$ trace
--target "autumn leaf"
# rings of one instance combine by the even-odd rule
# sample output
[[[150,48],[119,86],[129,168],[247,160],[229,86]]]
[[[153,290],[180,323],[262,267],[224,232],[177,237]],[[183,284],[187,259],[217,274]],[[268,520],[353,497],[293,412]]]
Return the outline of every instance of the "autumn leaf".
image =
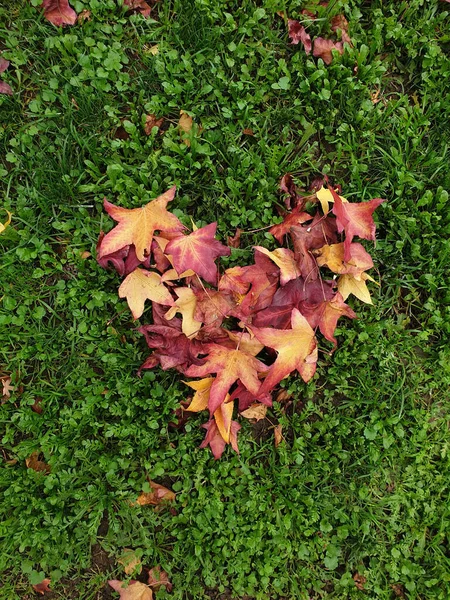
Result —
[[[134,319],[137,319],[142,316],[146,299],[152,300],[160,304],[171,306],[175,303],[169,291],[161,281],[161,276],[156,273],[137,268],[126,277],[119,288],[119,298],[126,298]]]
[[[192,117],[182,110],[180,110],[180,120],[179,118],[178,126],[182,133],[187,134],[185,135],[190,136],[193,126],[193,121]],[[191,146],[191,141],[188,137],[184,137],[183,140],[184,144],[189,147]]]
[[[329,203],[334,203],[335,197],[330,188],[326,188],[322,185],[316,192],[315,194],[321,205],[324,215],[327,215],[329,211]],[[342,202],[346,203],[349,201],[341,195],[340,197]]]
[[[299,21],[290,19],[288,21],[288,35],[291,40],[291,44],[295,45],[301,42],[304,48],[306,54],[310,54],[312,46],[311,39],[305,28]]]
[[[164,118],[160,118],[158,119],[155,114],[150,114],[145,116],[145,121],[144,130],[146,135],[150,135],[152,132],[152,128],[156,127],[160,129],[164,121]]]
[[[133,243],[139,261],[144,261],[150,254],[152,240],[155,230],[170,232],[179,232],[185,228],[176,216],[166,210],[167,203],[174,198],[176,188],[174,186],[166,192],[141,208],[127,209],[113,205],[105,199],[104,206],[109,215],[119,223],[103,239],[98,250],[98,257],[102,258],[115,252]]]
[[[269,407],[273,406],[272,405],[272,399],[269,393],[256,397],[256,394],[249,392],[243,385],[239,380],[236,387],[230,396],[231,401],[232,400],[238,399],[238,411],[241,413],[251,407],[256,401]]]
[[[356,314],[349,306],[344,303],[342,295],[338,292],[331,300],[325,301],[318,304],[301,303],[301,311],[313,329],[318,327],[326,339],[333,343],[336,348],[338,342],[334,336],[334,332],[336,328],[338,319],[342,316],[346,316],[352,319],[356,318]]]
[[[321,217],[317,212],[312,222],[305,225],[291,227],[291,235],[294,246],[294,252],[296,260],[302,276],[307,281],[318,279],[318,267],[317,262],[314,257],[312,251],[322,247],[326,244],[337,242],[337,235],[335,219],[328,217]]]
[[[212,331],[220,327],[224,319],[228,317],[232,312],[235,305],[227,292],[218,291],[211,289],[196,290],[197,303],[196,310],[194,317],[195,319],[204,323],[203,331]]]
[[[136,501],[137,504],[141,506],[151,505],[154,506],[158,506],[163,503],[173,501],[177,495],[174,492],[167,488],[150,480],[149,479],[149,484],[152,490],[151,492],[145,492],[139,495]]]
[[[268,328],[251,328],[257,338],[265,345],[277,351],[278,355],[273,365],[269,369],[265,379],[258,391],[258,396],[270,391],[283,379],[295,370],[299,372],[305,382],[309,381],[315,373],[317,358],[317,345],[314,332],[305,317],[297,309],[293,308],[291,318],[292,330],[280,330]]]
[[[1,378],[0,376],[0,380],[2,383],[2,399],[5,400],[9,399],[11,396],[11,392],[13,392],[15,388],[11,385],[11,377],[9,376],[2,376]]]
[[[9,95],[13,95],[13,92],[10,86],[10,85],[5,82],[0,80],[0,93],[3,94]],[[10,63],[10,62],[5,59],[1,57],[0,58],[0,73],[2,73],[9,67]],[[6,228],[6,224],[5,226],[2,230],[0,226],[0,233]],[[9,216],[10,214],[7,210],[6,213],[7,211]]]
[[[182,331],[187,337],[192,338],[196,337],[203,322],[196,320],[194,316],[196,312],[197,302],[197,297],[191,288],[181,287],[174,290],[178,297],[173,306],[165,315],[166,320],[171,320],[177,312],[182,314]]]
[[[341,14],[340,14],[333,17],[331,21],[331,31],[336,32],[341,32],[341,36],[342,42],[352,45],[351,39],[348,33],[349,24],[346,18]]]
[[[145,17],[149,17],[151,12],[152,8],[145,0],[124,0],[123,5],[127,7],[128,11],[133,11],[138,12]],[[152,4],[156,4],[155,0],[151,0]]]
[[[313,251],[319,266],[327,266],[333,273],[340,274],[351,274],[358,276],[363,272],[373,267],[373,261],[371,257],[361,244],[357,243],[350,244],[350,255],[351,257],[349,262],[344,262],[344,243],[325,245],[321,248]]]
[[[211,419],[205,424],[201,426],[207,430],[206,436],[199,448],[204,448],[209,446],[216,460],[220,458],[225,448],[226,443],[220,433],[217,425],[215,419]],[[239,453],[237,442],[237,434],[241,427],[236,421],[232,421],[230,431],[230,444],[235,452]]]
[[[274,431],[274,443],[276,449],[279,446],[283,439],[282,430],[282,426],[283,425],[279,424],[275,426]]]
[[[131,581],[127,584],[118,580],[109,580],[108,583],[115,591],[119,593],[120,600],[153,600],[153,593],[150,587],[140,582],[136,581]]]
[[[135,572],[141,573],[142,569],[142,564],[140,559],[132,549],[124,548],[121,556],[116,561],[123,566],[125,574],[129,575]]]
[[[43,0],[41,6],[44,12],[44,17],[55,26],[74,25],[77,19],[77,14],[69,4],[68,0]]]
[[[333,57],[332,50],[336,50],[339,54],[343,54],[344,50],[343,43],[341,42],[336,42],[332,40],[321,37],[314,38],[313,56],[317,58],[321,58],[327,65],[331,64]]]
[[[220,256],[229,256],[231,252],[230,248],[225,246],[215,239],[217,223],[212,223],[195,231],[188,235],[178,237],[169,242],[165,249],[165,253],[172,256],[174,266],[178,273],[191,269],[199,276],[212,285],[217,285],[218,271],[217,267],[213,260]]]
[[[218,407],[214,413],[214,418],[219,432],[226,444],[230,443],[231,430],[233,409],[234,409],[234,401],[229,401],[230,399],[229,395],[227,395],[224,402]]]
[[[49,465],[39,459],[39,452],[33,452],[25,461],[26,466],[31,469],[37,472],[43,472],[47,474],[49,473],[51,469]]]
[[[339,233],[345,232],[344,253],[344,261],[351,261],[351,244],[354,236],[357,235],[364,239],[371,240],[375,240],[375,236],[376,226],[373,219],[373,213],[379,205],[383,203],[384,199],[373,199],[367,202],[359,203],[344,203],[339,195],[331,188],[329,188],[335,200],[333,208],[333,212],[336,217],[337,228]]]
[[[185,381],[184,383],[190,387],[195,390],[195,394],[190,404],[186,409],[186,411],[195,412],[199,412],[208,408],[208,404],[210,393],[210,389],[215,378],[209,377],[203,379],[189,382]]]
[[[247,419],[259,421],[265,418],[267,411],[267,405],[258,403],[255,403],[245,410],[240,413],[240,414]]]
[[[273,226],[269,229],[269,233],[270,233],[276,238],[279,243],[283,243],[284,236],[290,232],[291,227],[303,224],[304,223],[310,221],[313,217],[307,213],[299,210],[299,206],[291,212],[286,215],[282,223]]]
[[[227,243],[230,248],[239,248],[240,246],[240,241],[242,230],[238,228],[237,228],[234,236],[228,236],[227,239]]]
[[[38,593],[42,595],[43,595],[47,592],[51,592],[49,585],[51,584],[51,580],[48,578],[44,578],[40,583],[32,585],[33,589]]]
[[[369,280],[376,283],[374,279],[365,273],[362,273],[358,278],[351,274],[345,274],[340,276],[337,282],[338,290],[342,296],[344,301],[352,294],[362,301],[368,304],[373,304],[370,294],[365,281]]]
[[[216,344],[209,344],[206,346],[208,353],[204,365],[199,366],[193,365],[187,369],[186,375],[190,377],[203,377],[215,372],[217,376],[211,387],[208,407],[212,416],[219,406],[223,403],[230,388],[239,379],[249,391],[256,394],[260,386],[260,382],[258,378],[258,372],[263,372],[268,369],[263,363],[247,353],[240,350],[227,348]]]
[[[300,276],[300,271],[294,257],[294,253],[290,250],[286,248],[278,248],[273,251],[270,251],[263,247],[259,246],[255,246],[254,249],[268,257],[280,268],[280,284],[283,286],[291,280]]]
[[[156,591],[158,591],[163,585],[169,593],[172,591],[172,584],[169,580],[168,575],[158,564],[157,566],[152,568],[148,570],[148,580],[147,582],[150,587]]]

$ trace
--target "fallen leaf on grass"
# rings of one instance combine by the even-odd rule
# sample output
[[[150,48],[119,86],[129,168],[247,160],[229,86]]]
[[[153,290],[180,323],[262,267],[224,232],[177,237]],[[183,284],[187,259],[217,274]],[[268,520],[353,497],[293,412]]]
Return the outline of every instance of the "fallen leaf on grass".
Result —
[[[133,11],[138,12],[145,17],[149,17],[151,12],[152,8],[145,0],[124,0],[124,6],[128,8],[128,12]],[[155,0],[151,0],[153,6],[156,2]]]
[[[160,129],[164,121],[164,118],[162,117],[158,119],[155,114],[150,114],[145,116],[146,122],[145,120],[144,130],[146,135],[150,135],[152,132],[152,128],[156,127]]]
[[[142,569],[142,564],[140,558],[136,556],[134,550],[126,548],[123,548],[123,554],[116,561],[123,566],[125,574],[129,575],[135,572],[141,573]]]
[[[345,274],[340,276],[337,282],[338,290],[342,296],[343,301],[345,301],[351,293],[352,294],[362,301],[368,304],[373,304],[370,294],[365,281],[369,280],[376,283],[374,279],[364,272],[359,277],[349,274]]]
[[[291,40],[290,44],[296,45],[301,42],[305,50],[306,54],[310,54],[312,47],[311,37],[307,32],[305,28],[299,21],[290,19],[288,21],[288,35]]]
[[[148,299],[163,305],[171,306],[174,302],[172,297],[169,291],[161,281],[161,276],[156,273],[137,268],[126,277],[119,288],[119,298],[126,298],[134,319],[140,318],[144,312],[145,300]]]
[[[254,137],[255,135],[252,129],[248,128],[244,128],[243,130],[243,134],[246,135]]]
[[[43,595],[47,592],[51,591],[49,587],[51,581],[49,578],[45,578],[43,581],[38,584],[32,585],[33,589],[40,594]]]
[[[82,24],[83,23],[86,21],[90,21],[91,19],[91,11],[89,10],[83,10],[78,16],[78,23]]]
[[[247,409],[240,413],[243,416],[248,419],[253,419],[259,421],[265,418],[267,411],[267,405],[258,403],[255,403]]]
[[[193,412],[199,412],[203,410],[207,409],[209,399],[210,391],[214,378],[208,377],[203,379],[195,381],[187,382],[183,382],[190,387],[195,390],[195,394],[190,404],[186,409],[186,411]]]
[[[31,405],[31,410],[36,413],[38,414],[42,414],[43,410],[42,405],[42,399],[40,398],[36,398],[34,403],[35,404]]]
[[[153,600],[153,593],[150,587],[140,582],[131,580],[128,585],[118,580],[109,580],[108,582],[111,587],[120,594],[120,600]]]
[[[321,58],[325,63],[325,64],[330,65],[333,59],[332,50],[336,50],[339,54],[343,54],[344,50],[343,43],[320,37],[314,38],[313,56],[317,58]]]
[[[68,0],[43,0],[41,7],[44,12],[44,17],[55,26],[74,25],[77,20],[77,14],[73,8],[69,4]]]
[[[39,459],[39,452],[33,452],[25,461],[27,467],[37,472],[41,472],[50,473],[51,469],[49,465]]]
[[[11,392],[15,390],[14,389],[11,385],[11,377],[9,376],[2,376],[4,377],[0,377],[0,379],[2,383],[2,400],[6,400],[10,398],[11,394]]]
[[[159,565],[148,570],[148,585],[157,591],[163,586],[166,588],[167,592],[171,593],[173,586],[169,580],[168,575]]]
[[[237,228],[234,236],[228,236],[227,239],[227,243],[229,247],[234,248],[239,248],[240,246],[240,239],[242,231],[241,229]]]
[[[0,80],[0,93],[8,95],[13,95],[13,92],[11,88],[7,83]],[[9,61],[0,57],[0,73],[2,73],[9,67],[10,63]],[[2,231],[1,227],[0,229],[0,233]]]
[[[355,583],[355,586],[361,591],[365,590],[364,589],[364,585],[367,581],[367,580],[364,576],[359,574],[360,573],[356,573],[353,575],[353,579]]]
[[[170,320],[179,312],[182,316],[182,331],[187,337],[192,339],[196,337],[202,325],[202,322],[194,318],[197,305],[197,298],[192,288],[184,287],[174,289],[178,297],[173,306],[169,309],[165,315],[166,320]]]
[[[143,493],[138,497],[136,502],[141,506],[149,505],[158,506],[163,503],[173,501],[177,495],[174,492],[163,486],[152,481],[149,481],[150,487],[152,488],[152,492],[147,493]]]
[[[341,31],[341,36],[342,42],[352,45],[351,39],[348,33],[349,24],[347,20],[343,15],[339,14],[332,18],[331,25],[331,31],[336,32]]]
[[[279,424],[274,428],[274,443],[276,448],[277,448],[283,439],[282,430],[282,426],[283,425]]]

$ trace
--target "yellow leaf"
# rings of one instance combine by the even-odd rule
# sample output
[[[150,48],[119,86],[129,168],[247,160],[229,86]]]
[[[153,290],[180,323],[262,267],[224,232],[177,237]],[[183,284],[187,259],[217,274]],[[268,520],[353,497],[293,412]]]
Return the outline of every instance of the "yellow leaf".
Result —
[[[237,344],[237,348],[255,357],[265,346],[252,334],[244,332],[240,333],[235,333],[227,330],[228,337]]]
[[[203,379],[184,383],[196,391],[191,403],[186,409],[186,411],[197,412],[207,409],[209,399],[210,391],[214,378],[208,377]]]
[[[254,419],[257,421],[264,419],[266,415],[267,411],[267,405],[265,405],[260,403],[256,403],[251,405],[248,409],[245,410],[240,413],[242,416],[248,419]]]
[[[366,280],[374,281],[370,276],[365,273],[361,273],[360,279],[351,274],[345,274],[340,276],[337,282],[338,290],[341,294],[344,301],[352,294],[362,301],[368,304],[373,304],[370,294],[366,284]]]
[[[180,288],[176,288],[175,291],[178,297],[173,306],[165,315],[166,320],[171,320],[177,312],[182,314],[182,331],[187,337],[194,338],[196,337],[203,322],[195,320],[194,316],[197,304],[197,298],[191,288],[182,287]]]
[[[284,248],[278,248],[274,251],[270,251],[263,247],[259,246],[255,246],[254,249],[269,257],[280,269],[280,284],[283,286],[291,280],[298,278],[301,274],[296,261],[295,262],[294,254],[291,250]]]
[[[316,196],[321,204],[322,209],[325,215],[327,215],[329,211],[329,202],[334,203],[334,199],[332,194],[330,190],[322,186],[316,193]],[[345,197],[339,196],[343,202],[349,202]]]
[[[119,288],[119,298],[126,298],[134,319],[138,319],[143,314],[144,310],[145,300],[148,299],[164,305],[173,305],[173,299],[168,289],[162,284],[160,275],[156,273],[137,268],[126,277]]]
[[[230,436],[232,420],[232,416],[234,407],[234,402],[228,402],[229,394],[227,394],[224,401],[214,413],[214,417],[218,429],[220,434],[225,442],[228,443],[230,442]]]
[[[2,233],[8,226],[11,222],[12,215],[8,210],[4,209],[8,216],[6,223],[1,223],[0,221],[0,233]]]

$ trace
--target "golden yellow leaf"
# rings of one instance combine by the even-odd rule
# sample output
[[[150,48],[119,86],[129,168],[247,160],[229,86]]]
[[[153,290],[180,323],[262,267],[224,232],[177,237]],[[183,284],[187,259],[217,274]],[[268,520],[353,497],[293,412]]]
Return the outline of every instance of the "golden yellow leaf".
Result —
[[[246,332],[238,333],[227,331],[228,336],[232,341],[236,343],[237,348],[255,357],[265,346],[252,334]]]
[[[217,427],[221,436],[226,443],[230,443],[230,436],[232,420],[232,416],[234,407],[234,402],[228,402],[229,398],[229,394],[227,394],[224,402],[218,407],[214,413],[214,418],[216,422]]]
[[[323,211],[326,216],[329,211],[329,202],[334,203],[334,198],[330,190],[322,186],[316,193],[316,197],[317,197],[321,205]],[[339,196],[343,202],[349,202],[345,197]]]
[[[373,304],[370,294],[366,284],[366,279],[376,283],[374,279],[365,273],[362,273],[359,278],[351,274],[347,274],[341,275],[337,281],[338,290],[341,294],[344,301],[352,294],[362,301],[368,304]]]
[[[210,391],[214,378],[212,377],[208,377],[203,379],[195,381],[185,382],[184,383],[196,391],[191,403],[185,410],[193,412],[199,412],[208,408],[208,403],[209,399]]]
[[[134,319],[138,319],[143,314],[144,310],[145,300],[148,299],[164,305],[173,305],[173,299],[169,291],[161,281],[161,276],[154,272],[147,271],[141,268],[137,268],[126,277],[119,288],[119,298],[126,298]]]
[[[280,284],[283,286],[291,280],[298,278],[301,274],[293,253],[292,251],[286,248],[278,248],[274,251],[270,251],[263,247],[259,246],[255,246],[254,249],[269,257],[280,269]]]
[[[12,215],[8,210],[4,209],[8,216],[6,222],[2,223],[0,221],[0,233],[2,233],[8,226],[11,223]]]
[[[180,288],[176,288],[175,291],[178,297],[174,304],[165,315],[166,320],[170,320],[174,317],[176,313],[181,313],[182,317],[182,331],[187,337],[194,338],[196,337],[203,322],[195,320],[194,316],[197,304],[197,298],[191,288],[182,287]]]

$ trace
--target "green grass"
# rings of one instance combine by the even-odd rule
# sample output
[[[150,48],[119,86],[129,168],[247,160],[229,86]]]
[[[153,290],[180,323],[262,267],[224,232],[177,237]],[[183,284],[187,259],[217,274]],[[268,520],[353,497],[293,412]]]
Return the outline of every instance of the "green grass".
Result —
[[[72,2],[77,11],[90,8],[92,20],[63,30],[49,25],[29,1],[18,0],[0,8],[0,49],[12,66],[1,76],[14,88],[14,97],[0,96],[0,205],[13,212],[13,223],[0,237],[0,369],[11,375],[17,391],[0,408],[2,452],[0,520],[1,596],[7,600],[36,597],[30,585],[51,576],[54,598],[100,599],[118,597],[107,589],[107,578],[125,578],[117,559],[125,548],[140,549],[145,566],[163,565],[174,585],[173,592],[159,591],[156,598],[347,599],[395,599],[394,585],[408,599],[447,600],[450,595],[449,510],[450,309],[449,110],[449,4],[435,0],[332,1],[310,28],[313,35],[328,35],[330,17],[343,12],[348,19],[354,45],[328,67],[288,43],[286,27],[277,10],[294,19],[308,3],[295,0],[161,0],[151,19],[125,14],[113,0]],[[316,176],[326,172],[350,200],[388,199],[377,211],[378,241],[372,252],[382,287],[373,289],[374,307],[352,303],[360,319],[340,323],[336,354],[321,354],[317,376],[308,386],[293,377],[282,383],[293,396],[290,406],[275,405],[268,418],[283,425],[284,442],[275,450],[270,428],[257,435],[250,423],[242,423],[239,457],[228,449],[218,463],[200,446],[202,416],[191,419],[183,433],[168,426],[187,390],[176,373],[157,370],[135,377],[147,351],[124,301],[117,297],[118,278],[81,254],[94,251],[99,231],[112,226],[101,209],[104,195],[121,206],[137,207],[176,183],[178,191],[173,207],[180,218],[205,223],[217,219],[221,240],[238,226],[248,231],[265,227],[278,218],[278,179],[289,170],[305,190]],[[145,487],[148,476],[178,492],[173,511],[129,506]],[[180,109],[189,111],[203,128],[187,148],[176,129]],[[248,235],[230,260],[242,264],[249,259],[253,243],[271,242],[269,234]],[[167,118],[165,134],[144,135],[142,122],[148,112]],[[48,476],[26,468],[24,460],[37,450],[52,469]],[[365,591],[358,590],[352,578],[356,572],[366,577]],[[121,123],[130,136],[126,140],[114,136]],[[43,414],[30,410],[37,397],[42,399]],[[242,135],[243,128],[252,128],[255,137]],[[379,89],[379,103],[373,104],[370,97]],[[147,52],[158,44],[158,55]]]

